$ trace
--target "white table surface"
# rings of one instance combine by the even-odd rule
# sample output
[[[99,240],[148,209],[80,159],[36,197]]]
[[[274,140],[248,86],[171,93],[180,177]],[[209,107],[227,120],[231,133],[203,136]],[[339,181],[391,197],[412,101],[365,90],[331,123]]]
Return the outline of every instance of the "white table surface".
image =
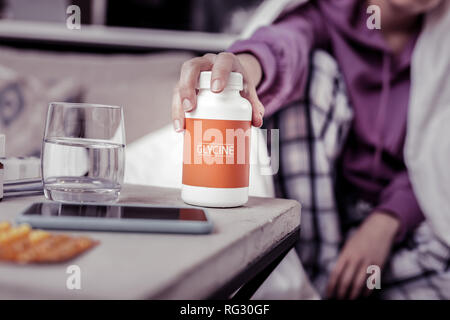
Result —
[[[204,235],[143,234],[92,232],[84,233],[101,242],[98,246],[77,258],[66,263],[51,265],[16,265],[0,262],[0,299],[193,299],[204,299],[221,287],[247,266],[271,248],[300,225],[300,206],[298,202],[291,200],[251,197],[245,206],[231,209],[210,209],[209,212],[215,226],[212,234]],[[180,191],[176,189],[126,185],[119,202],[128,203],[145,203],[165,205],[185,205],[180,198]],[[44,200],[43,195],[17,198],[5,198],[0,204],[0,221],[13,221],[30,203]],[[69,276],[66,272],[68,265],[78,265],[81,270],[81,290],[68,290],[65,282]],[[82,234],[78,232],[66,231],[71,234]]]

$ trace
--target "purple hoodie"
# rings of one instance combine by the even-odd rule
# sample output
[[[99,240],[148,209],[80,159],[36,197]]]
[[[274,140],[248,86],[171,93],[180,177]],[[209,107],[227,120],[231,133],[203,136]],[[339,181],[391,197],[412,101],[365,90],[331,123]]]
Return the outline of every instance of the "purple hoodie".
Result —
[[[400,222],[400,230],[397,240],[402,240],[406,232],[415,228],[424,218],[413,192],[404,162],[403,155],[410,84],[410,65],[412,52],[417,36],[413,38],[400,55],[395,55],[387,45],[379,30],[369,30],[366,25],[367,18],[365,1],[351,0],[317,0],[298,7],[279,18],[272,26],[259,28],[250,39],[238,41],[228,50],[235,53],[251,53],[257,57],[261,64],[264,76],[258,88],[258,94],[266,109],[267,117],[283,106],[301,97],[306,84],[310,52],[314,47],[328,50],[337,60],[344,77],[354,112],[352,129],[342,155],[342,175],[354,188],[360,197],[375,204],[375,209],[387,212],[397,217]]]

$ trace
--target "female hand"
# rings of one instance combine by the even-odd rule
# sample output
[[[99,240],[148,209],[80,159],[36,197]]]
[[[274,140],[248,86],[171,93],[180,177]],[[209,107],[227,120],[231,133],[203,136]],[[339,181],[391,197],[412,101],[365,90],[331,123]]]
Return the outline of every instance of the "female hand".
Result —
[[[327,289],[327,297],[332,298],[344,299],[346,298],[355,299],[364,291],[366,295],[370,292],[366,289],[367,273],[367,267],[371,265],[379,266],[382,269],[390,251],[399,227],[399,221],[390,214],[382,212],[374,212],[367,218],[355,233],[347,241],[340,254],[336,264],[330,276]]]
[[[208,53],[201,57],[197,57],[187,61],[182,65],[180,77],[179,81],[175,88],[172,103],[172,119],[175,130],[180,133],[184,128],[184,112],[190,112],[196,108],[196,85],[201,71],[212,71],[211,82],[211,91],[217,93],[223,91],[228,81],[230,72],[238,72],[243,75],[244,85],[244,89],[240,94],[252,104],[252,124],[257,127],[261,126],[264,113],[264,108],[257,95],[256,88],[262,77],[262,69],[257,59],[252,54],[242,54],[236,55],[226,52],[217,54]]]

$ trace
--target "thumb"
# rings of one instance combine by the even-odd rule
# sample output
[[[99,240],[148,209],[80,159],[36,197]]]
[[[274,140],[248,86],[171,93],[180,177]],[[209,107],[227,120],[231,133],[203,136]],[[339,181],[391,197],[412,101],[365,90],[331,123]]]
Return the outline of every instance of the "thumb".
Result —
[[[263,105],[259,99],[259,98],[256,92],[256,88],[248,86],[245,91],[244,90],[246,96],[244,97],[251,103],[252,109],[252,122],[253,126],[257,127],[261,127],[263,123],[263,118],[265,110]]]

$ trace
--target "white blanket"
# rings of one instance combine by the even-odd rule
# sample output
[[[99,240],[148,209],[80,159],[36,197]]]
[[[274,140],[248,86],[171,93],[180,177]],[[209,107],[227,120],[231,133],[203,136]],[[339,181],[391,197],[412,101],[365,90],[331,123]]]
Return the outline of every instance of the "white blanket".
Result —
[[[450,1],[444,0],[441,7],[428,15],[425,27],[415,47],[412,64],[412,82],[405,150],[405,156],[410,178],[418,201],[429,223],[438,237],[448,245],[450,244],[450,100]]]

